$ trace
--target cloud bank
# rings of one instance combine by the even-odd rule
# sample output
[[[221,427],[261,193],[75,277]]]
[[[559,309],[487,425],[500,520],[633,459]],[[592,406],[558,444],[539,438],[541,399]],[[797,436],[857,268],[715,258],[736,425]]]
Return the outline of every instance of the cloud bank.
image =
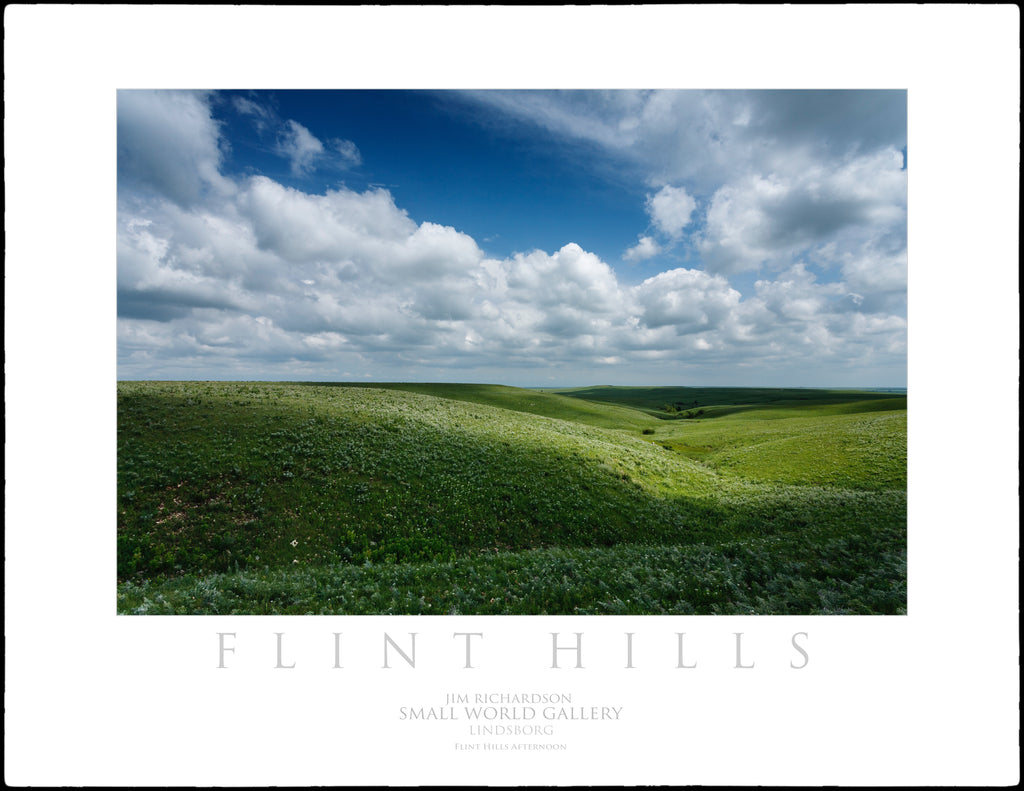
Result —
[[[485,379],[520,384],[595,382],[752,384],[781,380],[793,384],[884,384],[861,380],[866,370],[897,384],[905,382],[906,184],[901,155],[870,118],[851,119],[845,102],[829,121],[829,160],[820,139],[803,131],[799,112],[785,109],[792,97],[680,93],[490,94],[480,101],[567,135],[587,138],[636,162],[646,170],[650,227],[622,257],[649,263],[675,244],[694,251],[695,260],[628,285],[611,265],[569,239],[559,250],[527,250],[502,259],[487,257],[473,238],[451,227],[409,217],[387,189],[350,190],[342,186],[313,195],[258,174],[228,178],[221,167],[225,144],[207,93],[121,91],[118,98],[119,203],[118,218],[118,365],[121,378]],[[297,174],[310,171],[328,152],[356,165],[361,155],[351,141],[322,142],[297,121],[280,122],[254,102],[236,97],[236,108],[278,130],[277,149]],[[701,162],[684,161],[677,147],[700,145]],[[738,273],[747,276],[744,294],[728,279]],[[679,113],[693,113],[698,122],[680,126]],[[751,151],[749,140],[776,141]],[[784,134],[792,157],[779,153]],[[809,381],[808,371],[830,381]]]

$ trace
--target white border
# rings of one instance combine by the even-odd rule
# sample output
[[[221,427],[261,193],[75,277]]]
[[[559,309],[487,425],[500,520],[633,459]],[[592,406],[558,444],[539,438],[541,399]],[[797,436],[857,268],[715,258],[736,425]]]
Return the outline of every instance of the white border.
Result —
[[[1019,105],[1019,10],[1014,6],[643,6],[578,8],[386,7],[382,8],[8,6],[5,10],[6,301],[6,619],[5,780],[12,785],[755,784],[1011,785],[1019,779],[1017,583],[1017,413]],[[115,90],[130,87],[526,87],[905,88],[909,90],[910,248],[910,615],[903,618],[117,618],[114,614],[114,332]],[[560,754],[456,756],[444,726],[402,727],[394,715],[400,705],[429,705],[446,691],[519,691],[568,691],[583,704],[624,706],[624,723],[571,731],[572,749]],[[551,631],[587,634],[586,670],[549,668]],[[379,667],[383,631],[399,637],[416,630],[421,651],[417,669]],[[484,631],[477,670],[462,670],[454,631]],[[675,633],[683,630],[699,653],[698,670],[675,669]],[[236,632],[235,667],[216,670],[217,631]],[[744,632],[756,669],[733,669],[733,632]],[[273,669],[276,631],[284,632],[294,671]],[[809,665],[794,672],[793,632],[808,632]],[[333,670],[332,631],[345,632],[345,670]],[[635,670],[624,670],[623,632],[636,632]]]

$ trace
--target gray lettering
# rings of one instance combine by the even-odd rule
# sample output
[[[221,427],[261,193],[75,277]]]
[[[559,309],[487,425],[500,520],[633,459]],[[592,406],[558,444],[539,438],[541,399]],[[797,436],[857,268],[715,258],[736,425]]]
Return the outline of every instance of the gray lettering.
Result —
[[[277,637],[277,662],[276,669],[290,669],[295,668],[296,664],[294,662],[290,665],[286,666],[282,664],[282,638],[284,633],[274,633]]]
[[[466,653],[465,666],[466,669],[472,669],[471,660],[471,644],[470,637],[475,636],[483,637],[483,633],[454,633],[452,637],[463,636],[466,638],[465,649]]]
[[[678,640],[678,658],[677,669],[685,668],[688,669],[696,668],[696,662],[691,665],[687,665],[684,663],[683,652],[683,638],[686,633],[676,633]]]
[[[226,668],[224,661],[224,655],[226,651],[234,652],[234,646],[226,647],[224,643],[224,637],[228,635],[234,637],[236,633],[217,633],[219,638],[219,661],[218,668]]]
[[[558,633],[551,633],[552,637],[552,669],[558,669],[557,654],[559,650],[575,650],[577,655],[576,662],[576,668],[583,668],[582,661],[582,652],[581,647],[582,633],[576,633],[576,647],[558,646]]]
[[[796,639],[798,635],[803,635],[806,639],[809,635],[805,632],[799,632],[793,634],[791,642],[793,646],[804,658],[804,662],[800,665],[796,665],[791,662],[791,667],[795,669],[802,669],[806,667],[809,661],[809,657],[807,652],[802,647],[798,645]]]
[[[405,653],[392,639],[387,633],[385,633],[384,660],[383,668],[390,669],[388,662],[388,645],[390,644],[411,667],[415,668],[415,639],[416,633],[409,633],[411,638],[411,649],[412,657]]]
[[[742,633],[734,633],[736,637],[736,663],[735,668],[740,668],[749,669],[754,667],[754,662],[749,665],[743,665],[741,658],[741,645]]]

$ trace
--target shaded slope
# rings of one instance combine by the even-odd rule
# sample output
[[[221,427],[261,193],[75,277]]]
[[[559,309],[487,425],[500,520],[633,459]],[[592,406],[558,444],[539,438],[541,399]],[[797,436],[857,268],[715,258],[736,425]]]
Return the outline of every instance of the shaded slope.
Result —
[[[717,486],[713,473],[618,432],[486,406],[398,391],[254,385],[132,383],[119,385],[119,575],[172,573],[178,568],[224,569],[240,565],[438,559],[473,550],[685,539],[685,530],[720,521],[712,496]]]

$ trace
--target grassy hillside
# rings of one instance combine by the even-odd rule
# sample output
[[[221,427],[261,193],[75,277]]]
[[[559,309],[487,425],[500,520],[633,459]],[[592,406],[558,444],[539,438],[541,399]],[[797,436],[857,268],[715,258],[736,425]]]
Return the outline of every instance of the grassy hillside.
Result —
[[[875,403],[881,408],[906,408],[906,394],[888,391],[836,390],[797,388],[677,387],[624,387],[603,386],[560,390],[544,390],[544,392],[590,401],[633,407],[663,419],[680,419],[689,412],[716,407],[715,414],[720,415],[747,409],[792,411],[809,407],[834,406],[842,409],[852,402]]]
[[[667,422],[628,405],[582,400],[577,396],[481,385],[328,385],[293,383],[189,383],[123,382],[118,385],[118,612],[361,613],[565,613],[900,612],[905,605],[905,412],[832,408],[855,403],[853,395],[818,406],[823,412],[768,418],[753,411]]]
[[[591,402],[561,394],[499,385],[477,384],[389,383],[345,383],[330,386],[396,390],[496,407],[548,417],[562,419],[605,428],[642,428],[652,425],[650,418],[632,408],[617,406],[609,403]],[[307,386],[325,386],[320,384],[302,383]]]

